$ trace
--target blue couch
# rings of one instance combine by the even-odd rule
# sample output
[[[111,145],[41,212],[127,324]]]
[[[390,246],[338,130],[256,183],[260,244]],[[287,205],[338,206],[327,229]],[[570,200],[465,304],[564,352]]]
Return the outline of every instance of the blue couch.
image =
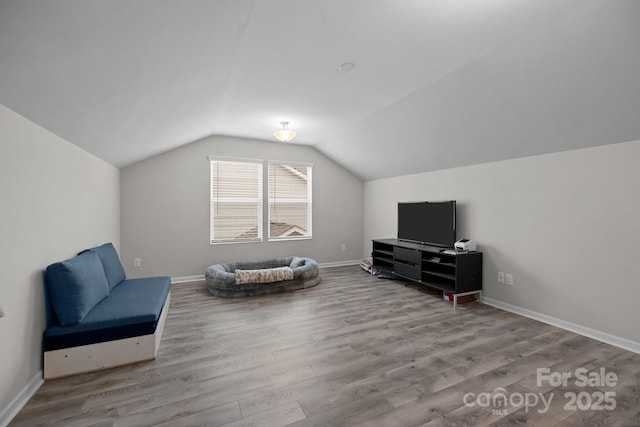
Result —
[[[76,257],[49,265],[44,273],[46,318],[47,326],[43,334],[44,372],[45,379],[92,371],[155,358],[159,345],[170,301],[170,277],[155,277],[136,279],[127,279],[116,250],[110,242],[101,246],[82,251]]]

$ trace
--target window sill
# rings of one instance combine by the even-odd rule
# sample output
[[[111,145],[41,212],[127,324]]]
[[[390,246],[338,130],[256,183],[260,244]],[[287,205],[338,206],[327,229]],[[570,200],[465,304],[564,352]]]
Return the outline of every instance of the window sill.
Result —
[[[275,238],[270,238],[269,237],[268,242],[289,241],[294,241],[307,240],[311,240],[312,238],[312,236],[307,236],[303,237],[295,237]]]
[[[256,243],[260,243],[264,241],[261,239],[256,239],[254,240],[250,240],[230,241],[210,241],[210,246],[224,245],[237,244]]]

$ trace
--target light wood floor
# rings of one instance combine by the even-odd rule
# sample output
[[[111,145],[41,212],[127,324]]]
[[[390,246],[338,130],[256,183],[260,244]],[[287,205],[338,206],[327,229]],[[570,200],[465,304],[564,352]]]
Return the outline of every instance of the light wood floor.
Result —
[[[399,282],[373,278],[355,266],[320,270],[324,281],[317,287],[289,294],[241,299],[221,299],[209,295],[203,282],[173,285],[171,305],[159,354],[154,361],[46,382],[10,425],[19,426],[148,426],[153,425],[292,426],[362,425],[389,426],[508,426],[522,424],[538,426],[640,425],[640,356],[554,327],[476,303],[465,304],[456,311],[436,293]],[[536,384],[536,369],[547,367],[553,372],[573,371],[582,366],[593,372],[602,368],[617,373],[618,381],[614,387],[577,387],[574,378],[561,388]],[[611,411],[564,410],[566,391],[594,393],[598,391],[614,391],[617,408]],[[505,408],[464,405],[465,393],[499,393],[501,389],[513,401]],[[516,398],[534,393],[554,398],[547,412],[541,413],[543,404],[528,409]]]

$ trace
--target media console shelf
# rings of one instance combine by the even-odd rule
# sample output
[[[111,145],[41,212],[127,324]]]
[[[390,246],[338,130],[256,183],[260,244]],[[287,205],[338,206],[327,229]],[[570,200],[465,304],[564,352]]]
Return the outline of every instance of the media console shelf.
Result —
[[[444,253],[445,249],[394,239],[373,240],[372,260],[374,268],[444,291],[453,293],[453,307],[455,311],[458,296],[477,294],[481,296],[482,288],[482,252],[459,252],[455,254]]]

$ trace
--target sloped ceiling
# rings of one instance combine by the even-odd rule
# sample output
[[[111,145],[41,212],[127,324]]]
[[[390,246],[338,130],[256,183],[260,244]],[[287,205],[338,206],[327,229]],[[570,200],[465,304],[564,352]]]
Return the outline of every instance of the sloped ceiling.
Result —
[[[0,5],[0,103],[120,168],[211,134],[273,140],[271,134],[284,119],[299,133],[295,143],[312,145],[365,180],[578,148],[640,139],[640,2],[633,0],[89,0],[1,0]],[[356,64],[352,72],[338,73],[337,66],[347,61]]]

